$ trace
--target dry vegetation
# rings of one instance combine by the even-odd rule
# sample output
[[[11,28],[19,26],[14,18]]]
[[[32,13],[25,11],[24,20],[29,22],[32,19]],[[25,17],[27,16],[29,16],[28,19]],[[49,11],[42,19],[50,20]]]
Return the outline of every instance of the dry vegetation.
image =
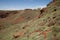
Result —
[[[46,8],[40,9],[33,9],[35,10],[29,9],[22,10],[14,11],[6,11],[0,10],[0,40],[60,40],[60,0],[54,0],[48,4]]]

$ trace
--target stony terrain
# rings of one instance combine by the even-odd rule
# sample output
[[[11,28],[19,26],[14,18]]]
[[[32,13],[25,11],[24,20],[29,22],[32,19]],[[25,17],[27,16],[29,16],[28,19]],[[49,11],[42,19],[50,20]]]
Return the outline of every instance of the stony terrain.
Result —
[[[39,9],[28,9],[22,10],[10,11],[6,11],[0,10],[0,40],[60,40],[60,0],[54,0],[48,4],[47,3],[47,7],[42,9],[38,8]]]

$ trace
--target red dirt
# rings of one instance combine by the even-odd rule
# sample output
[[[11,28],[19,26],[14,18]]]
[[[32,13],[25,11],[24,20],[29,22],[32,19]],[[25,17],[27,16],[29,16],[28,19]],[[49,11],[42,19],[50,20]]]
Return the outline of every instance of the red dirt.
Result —
[[[43,35],[45,39],[47,36],[47,32],[51,31],[51,29],[49,27],[48,29],[44,31],[39,30],[35,30],[32,32],[28,34],[30,35],[26,35],[29,37],[32,33],[37,32],[39,32],[41,36],[42,35]]]
[[[24,20],[24,18],[20,16],[21,17],[18,17],[15,21],[14,19],[13,23],[18,23]]]
[[[37,17],[35,18],[40,18],[40,14],[39,14],[35,16]]]
[[[44,40],[47,36],[47,33],[44,31],[41,33],[44,37]]]
[[[30,35],[26,35],[29,37],[32,33],[37,32],[43,32],[40,30],[35,30],[32,32],[28,34]]]
[[[14,33],[13,36],[15,38],[21,37],[24,33],[25,32],[16,32],[18,33]]]

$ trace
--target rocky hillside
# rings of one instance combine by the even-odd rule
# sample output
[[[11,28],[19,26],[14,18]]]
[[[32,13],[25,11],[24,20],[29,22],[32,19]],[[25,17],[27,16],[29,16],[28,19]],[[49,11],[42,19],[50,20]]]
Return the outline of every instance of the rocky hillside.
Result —
[[[33,9],[35,10],[30,9],[26,9],[24,10],[12,11],[0,11],[0,24],[1,22],[0,27],[1,25],[0,29],[1,29],[5,28],[5,24],[6,26],[9,25],[7,26],[14,25],[20,23],[28,22],[29,21],[35,18],[39,18],[38,17],[40,14],[40,9]]]
[[[54,0],[48,4],[47,3],[47,7],[42,9],[33,9],[35,10],[29,9],[22,10],[14,11],[0,11],[0,40],[60,40],[60,0]]]

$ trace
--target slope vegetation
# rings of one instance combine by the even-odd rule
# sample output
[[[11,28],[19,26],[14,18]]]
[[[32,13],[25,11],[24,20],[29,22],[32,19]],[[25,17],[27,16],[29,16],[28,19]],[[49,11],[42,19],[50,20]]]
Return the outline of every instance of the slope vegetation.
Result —
[[[1,20],[0,23],[1,26],[0,27],[1,31],[0,29],[0,39],[3,40],[60,40],[60,7],[59,3],[60,5],[60,0],[54,0],[48,4],[47,7],[40,10],[41,9],[37,9],[31,10],[32,9],[21,10],[16,13],[13,13],[15,14],[8,12],[10,13],[9,16],[7,16],[3,18],[0,17]]]

